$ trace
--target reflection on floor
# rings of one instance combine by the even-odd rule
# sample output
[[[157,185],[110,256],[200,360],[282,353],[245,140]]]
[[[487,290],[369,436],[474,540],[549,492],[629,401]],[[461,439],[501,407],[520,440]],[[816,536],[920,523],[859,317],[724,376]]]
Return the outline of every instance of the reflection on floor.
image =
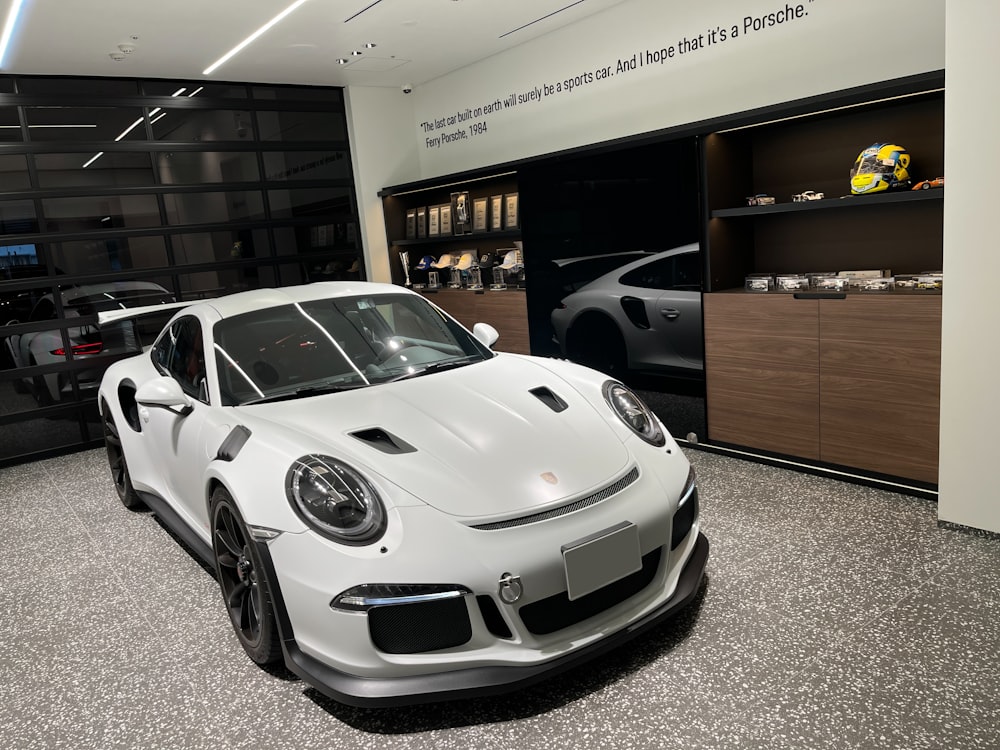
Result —
[[[704,529],[712,543],[706,584],[698,601],[677,620],[589,665],[512,696],[396,710],[366,711],[338,706],[284,674],[271,675],[250,664],[232,635],[214,579],[149,516],[122,509],[110,485],[102,452],[92,451],[0,470],[0,570],[5,604],[0,639],[0,746],[14,748],[262,747],[275,748],[574,748],[866,748],[995,748],[1000,746],[1000,675],[1000,539],[937,526],[933,502],[689,450],[700,477]]]

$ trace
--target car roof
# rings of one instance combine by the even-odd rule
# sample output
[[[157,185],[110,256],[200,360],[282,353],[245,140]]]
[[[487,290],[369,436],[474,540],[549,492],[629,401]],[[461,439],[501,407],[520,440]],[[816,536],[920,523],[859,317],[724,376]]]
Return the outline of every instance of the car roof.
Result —
[[[313,300],[373,294],[401,293],[406,294],[417,294],[395,284],[354,281],[340,282],[317,282],[304,285],[275,288],[251,290],[208,300],[198,304],[213,308],[222,318],[226,318],[257,310]]]

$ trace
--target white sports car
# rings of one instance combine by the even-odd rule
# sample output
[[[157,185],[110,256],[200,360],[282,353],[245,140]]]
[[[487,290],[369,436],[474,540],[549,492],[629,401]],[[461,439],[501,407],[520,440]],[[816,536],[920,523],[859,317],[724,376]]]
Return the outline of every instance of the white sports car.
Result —
[[[697,488],[690,464],[665,428],[629,389],[599,373],[568,362],[491,351],[497,331],[480,322],[471,333],[422,296],[395,285],[337,282],[247,292],[196,303],[177,312],[149,351],[108,367],[98,394],[111,472],[119,496],[129,509],[147,505],[215,568],[236,635],[252,660],[262,665],[281,660],[305,681],[340,702],[363,706],[397,705],[511,691],[604,652],[672,615],[697,594],[709,546],[699,529]],[[101,318],[128,317],[137,311],[121,311]]]

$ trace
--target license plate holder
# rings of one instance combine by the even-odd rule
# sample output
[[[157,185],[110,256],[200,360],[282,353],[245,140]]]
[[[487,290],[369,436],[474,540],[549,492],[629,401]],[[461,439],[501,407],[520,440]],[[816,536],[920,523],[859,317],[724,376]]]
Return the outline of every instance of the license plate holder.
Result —
[[[585,596],[603,587],[640,570],[642,566],[638,527],[629,521],[624,521],[614,526],[565,545],[561,547],[565,571],[568,598],[572,601]]]

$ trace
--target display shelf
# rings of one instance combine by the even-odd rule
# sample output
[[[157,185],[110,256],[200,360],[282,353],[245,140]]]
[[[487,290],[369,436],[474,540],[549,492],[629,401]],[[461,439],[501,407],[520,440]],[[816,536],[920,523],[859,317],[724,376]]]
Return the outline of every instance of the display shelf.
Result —
[[[930,190],[906,191],[865,196],[859,195],[848,195],[838,198],[826,198],[812,201],[796,202],[784,202],[761,206],[746,206],[712,210],[711,218],[747,217],[779,214],[791,212],[805,212],[832,209],[847,209],[870,208],[887,204],[909,203],[914,201],[943,200],[944,188]]]
[[[494,240],[518,239],[522,236],[520,230],[500,230],[489,232],[478,232],[459,235],[440,235],[424,238],[390,240],[390,245],[402,247],[434,245],[475,242],[481,240],[487,241]]]

